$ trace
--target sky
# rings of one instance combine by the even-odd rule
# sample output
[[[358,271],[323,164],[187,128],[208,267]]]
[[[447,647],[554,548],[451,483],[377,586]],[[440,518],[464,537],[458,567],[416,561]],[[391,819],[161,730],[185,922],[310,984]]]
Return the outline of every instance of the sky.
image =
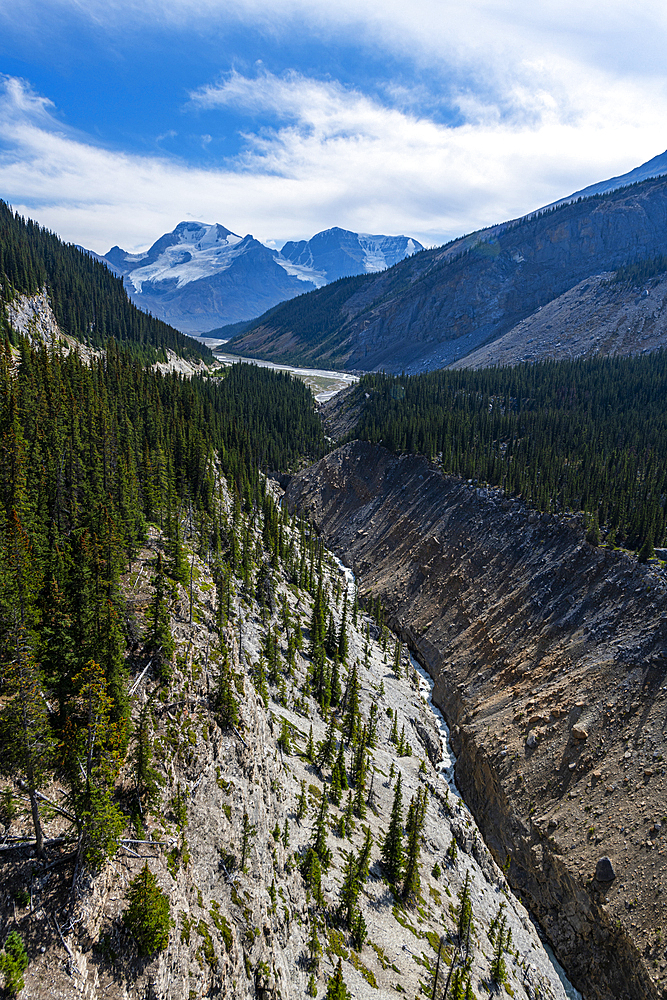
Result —
[[[184,219],[220,223],[241,236],[250,233],[272,247],[335,226],[362,232],[409,235],[430,246],[533,210],[593,183],[625,172],[667,149],[667,4],[659,0],[410,0],[131,0],[0,0],[0,197],[68,240],[104,254],[113,244],[137,253]]]

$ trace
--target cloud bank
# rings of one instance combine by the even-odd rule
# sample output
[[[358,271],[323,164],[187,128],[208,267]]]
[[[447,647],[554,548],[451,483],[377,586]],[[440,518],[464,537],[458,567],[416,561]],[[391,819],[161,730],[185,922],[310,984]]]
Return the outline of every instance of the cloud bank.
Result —
[[[415,85],[390,81],[372,95],[355,86],[293,70],[281,73],[228,71],[192,92],[179,113],[208,115],[202,146],[212,142],[211,114],[232,109],[246,122],[241,154],[204,170],[174,158],[115,151],[62,126],[48,96],[35,93],[26,81],[5,77],[0,95],[0,194],[16,206],[72,240],[104,253],[113,242],[137,250],[184,218],[218,221],[242,235],[249,231],[266,242],[307,237],[332,224],[359,231],[407,233],[430,245],[534,209],[590,183],[628,170],[667,147],[667,88],[663,68],[667,12],[660,3],[606,3],[603,18],[598,4],[512,3],[490,0],[394,2],[296,0],[282,8],[262,0],[149,0],[140,6],[120,0],[51,0],[50,14],[86,19],[105,31],[132,31],[157,22],[163,31],[221,30],[236,21],[279,35],[298,30],[343,44],[349,40],[411,60]],[[25,4],[27,31],[30,25],[30,3]]]

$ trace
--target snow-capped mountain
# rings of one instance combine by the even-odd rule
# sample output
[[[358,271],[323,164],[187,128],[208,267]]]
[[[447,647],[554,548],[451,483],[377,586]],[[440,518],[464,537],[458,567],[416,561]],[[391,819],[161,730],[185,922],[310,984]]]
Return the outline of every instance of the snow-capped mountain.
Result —
[[[417,240],[403,236],[398,237],[357,233],[334,227],[317,234],[308,241],[288,242],[282,247],[280,264],[288,270],[288,260],[294,270],[298,268],[303,275],[320,284],[325,284],[341,277],[381,271],[423,248]]]
[[[419,242],[404,236],[392,237],[353,233],[337,228],[317,234],[311,240],[287,243],[280,252],[267,247],[249,235],[240,237],[221,225],[181,221],[172,232],[163,235],[145,253],[131,254],[115,246],[102,258],[113,271],[123,276],[128,293],[137,305],[187,333],[202,333],[217,327],[254,318],[279,302],[322,286],[339,277],[381,270],[423,248]]]

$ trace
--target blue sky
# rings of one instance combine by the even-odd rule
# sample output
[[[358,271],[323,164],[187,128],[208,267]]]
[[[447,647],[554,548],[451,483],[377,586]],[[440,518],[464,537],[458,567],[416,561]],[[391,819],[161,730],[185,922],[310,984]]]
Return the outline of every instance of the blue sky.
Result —
[[[133,0],[0,0],[0,196],[69,239],[104,253],[113,244],[140,250],[184,218],[219,223],[277,246],[334,225],[378,233],[406,233],[430,245],[528,211],[594,182],[630,169],[667,148],[667,83],[664,67],[667,15],[664,3],[508,0],[328,0]]]

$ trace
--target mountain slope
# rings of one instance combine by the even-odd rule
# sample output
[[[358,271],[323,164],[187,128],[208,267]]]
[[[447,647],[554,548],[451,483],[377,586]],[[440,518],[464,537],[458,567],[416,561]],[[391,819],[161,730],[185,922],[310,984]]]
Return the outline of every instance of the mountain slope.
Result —
[[[336,228],[318,234],[309,241],[288,242],[280,253],[264,245],[249,235],[242,238],[219,224],[210,225],[196,222],[180,222],[171,233],[164,234],[143,254],[130,254],[115,245],[102,259],[115,273],[123,276],[130,296],[137,305],[186,332],[205,332],[221,326],[253,319],[280,302],[320,287],[343,276],[377,272],[421,248],[421,243],[404,236],[392,237],[353,233]]]
[[[614,280],[614,273],[606,272],[584,280],[519,323],[501,338],[480,348],[454,364],[452,368],[479,368],[494,365],[515,365],[525,361],[535,361],[548,358],[556,360],[597,355],[614,356],[629,356],[657,350],[667,345],[667,274],[657,277],[641,286]]]
[[[546,207],[564,204],[582,197],[588,197],[595,194],[602,194],[649,179],[667,174],[667,150],[639,166],[624,174],[588,186],[574,193],[567,198],[559,200]]]
[[[63,243],[57,236],[33,221],[23,219],[4,202],[0,200],[0,332],[6,320],[7,306],[18,296],[34,296],[43,289],[47,291],[57,324],[62,332],[94,348],[103,348],[110,337],[132,346],[133,351],[153,360],[157,351],[172,350],[181,356],[212,360],[211,352],[207,348],[162,322],[136,308],[129,300],[120,280],[90,254],[70,244]]]
[[[615,269],[630,260],[658,255],[667,251],[667,181],[664,177],[547,210],[458,240],[444,247],[420,253],[379,274],[365,276],[349,287],[349,294],[333,297],[331,288],[322,289],[293,303],[286,303],[261,319],[229,345],[238,353],[279,360],[371,370],[414,371],[439,367],[456,361],[484,343],[497,339],[522,320],[589,276]],[[326,319],[326,336],[322,336],[320,317]],[[309,322],[309,312],[318,316],[317,322]]]

